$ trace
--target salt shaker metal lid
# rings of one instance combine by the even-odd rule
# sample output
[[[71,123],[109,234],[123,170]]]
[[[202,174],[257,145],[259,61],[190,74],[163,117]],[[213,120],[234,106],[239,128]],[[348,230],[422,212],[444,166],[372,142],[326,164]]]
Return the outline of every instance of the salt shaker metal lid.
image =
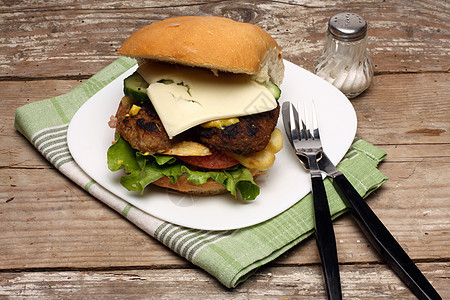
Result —
[[[373,69],[370,57],[366,49],[367,39],[367,23],[364,18],[355,13],[347,12],[343,12],[332,16],[329,20],[324,49],[314,64],[314,70],[317,75],[332,84],[342,92],[349,98],[354,98],[368,88],[372,82],[373,74]]]
[[[331,35],[338,40],[343,41],[356,41],[364,38],[367,32],[367,23],[363,17],[355,13],[346,12],[342,12],[334,15],[329,19],[328,30]]]

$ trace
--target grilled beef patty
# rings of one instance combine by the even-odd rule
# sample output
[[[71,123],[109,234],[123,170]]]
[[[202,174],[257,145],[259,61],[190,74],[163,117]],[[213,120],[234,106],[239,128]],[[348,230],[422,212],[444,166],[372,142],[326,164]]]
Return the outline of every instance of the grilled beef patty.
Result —
[[[140,103],[141,108],[135,116],[130,116],[129,113],[132,104],[122,105],[117,115],[116,133],[121,135],[133,148],[143,153],[149,152],[150,154],[163,152],[169,149],[177,142],[179,142],[179,136],[171,140],[168,136],[160,119],[150,102]]]
[[[239,117],[239,122],[228,126],[222,129],[216,128],[202,128],[200,125],[195,128],[201,143],[208,145],[220,150],[227,151],[239,154],[247,154],[256,152],[264,149],[270,140],[271,134],[277,122],[280,108],[279,105],[274,110],[262,113]]]
[[[147,152],[151,154],[164,152],[180,141],[187,140],[197,141],[209,147],[240,154],[246,154],[260,151],[266,147],[270,139],[271,134],[277,122],[280,108],[279,105],[274,110],[257,114],[239,117],[239,122],[228,126],[222,129],[216,128],[205,128],[197,126],[171,139],[168,136],[159,117],[150,102],[145,102],[140,104],[141,108],[135,116],[130,116],[129,113],[132,104],[123,105],[117,114],[116,133],[121,135],[134,148],[143,153]]]

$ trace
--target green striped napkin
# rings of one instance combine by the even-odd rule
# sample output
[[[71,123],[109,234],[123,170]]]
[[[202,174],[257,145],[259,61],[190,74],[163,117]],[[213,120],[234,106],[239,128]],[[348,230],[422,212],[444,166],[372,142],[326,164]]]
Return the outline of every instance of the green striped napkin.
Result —
[[[233,287],[245,280],[259,267],[274,259],[309,236],[313,233],[312,200],[311,195],[307,195],[296,204],[281,214],[263,223],[242,229],[226,231],[208,231],[185,228],[162,221],[132,206],[125,201],[115,196],[100,186],[85,174],[74,161],[69,152],[66,141],[68,124],[81,105],[98,91],[131,67],[136,63],[133,59],[120,58],[67,94],[22,106],[16,110],[15,127],[59,170],[66,176],[113,209],[119,212],[130,221],[180,255],[207,271],[227,287]],[[375,168],[385,156],[385,152],[362,140],[356,139],[338,167],[352,183],[361,195],[365,197],[384,183],[388,178]],[[332,215],[335,218],[347,211],[345,206],[329,179],[324,180]]]

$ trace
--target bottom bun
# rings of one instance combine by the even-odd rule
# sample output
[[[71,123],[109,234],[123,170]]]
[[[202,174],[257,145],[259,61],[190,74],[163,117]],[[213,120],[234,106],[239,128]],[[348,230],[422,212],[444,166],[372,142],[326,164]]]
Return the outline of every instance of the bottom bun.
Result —
[[[170,179],[167,177],[163,177],[153,182],[152,184],[163,188],[168,188],[179,192],[193,195],[204,196],[208,196],[221,194],[228,193],[228,190],[221,184],[211,179],[210,179],[205,183],[197,185],[187,180],[185,176],[180,176],[175,184],[171,183]],[[263,172],[256,170],[250,170],[254,178],[263,173]]]

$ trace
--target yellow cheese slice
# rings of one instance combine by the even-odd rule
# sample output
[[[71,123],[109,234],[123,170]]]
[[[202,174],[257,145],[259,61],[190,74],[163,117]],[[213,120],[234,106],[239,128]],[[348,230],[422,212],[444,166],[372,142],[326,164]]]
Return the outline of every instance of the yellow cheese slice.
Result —
[[[195,68],[171,64],[149,62],[139,67],[138,72],[149,84],[147,93],[164,126],[169,138],[173,137],[195,126],[209,121],[254,114],[272,110],[277,107],[277,102],[268,89],[261,84],[251,79],[249,75],[221,73],[217,76],[207,69]],[[169,84],[157,82],[161,80],[171,80],[174,82]]]

